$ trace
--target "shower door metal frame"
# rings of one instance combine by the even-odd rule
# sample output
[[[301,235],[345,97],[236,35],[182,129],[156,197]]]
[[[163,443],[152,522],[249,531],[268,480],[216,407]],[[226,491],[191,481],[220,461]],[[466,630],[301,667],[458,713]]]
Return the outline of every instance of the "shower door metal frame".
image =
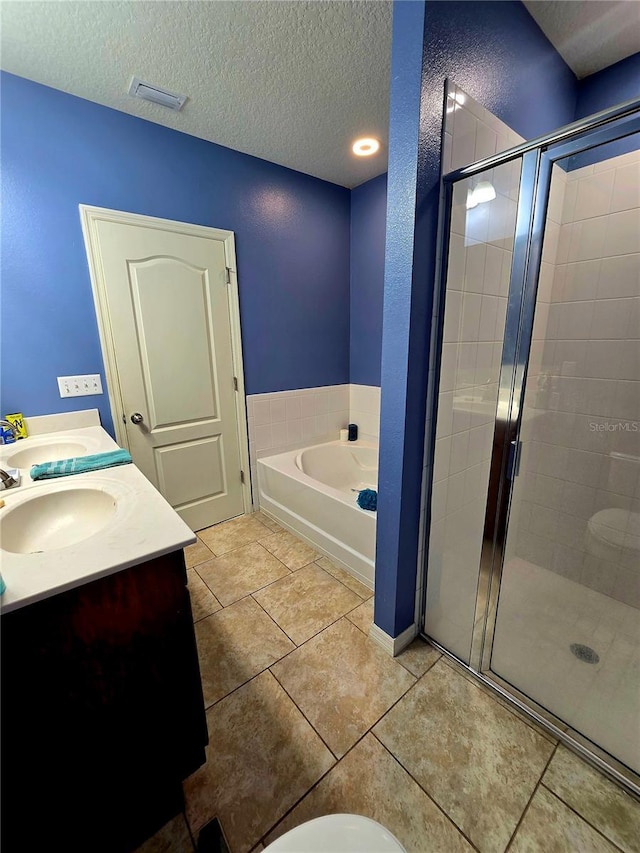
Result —
[[[560,160],[640,131],[640,99],[633,99],[543,136],[443,176],[442,181],[440,232],[441,256],[439,273],[440,313],[438,328],[439,354],[442,346],[442,332],[447,273],[448,247],[454,184],[490,169],[520,159],[522,163],[509,291],[486,511],[469,663],[460,660],[423,631],[423,636],[498,693],[503,696],[624,787],[640,796],[640,777],[623,764],[492,671],[490,666],[511,498],[518,463],[519,437],[541,259],[553,165]],[[437,418],[437,383],[434,392],[434,425]],[[490,494],[498,494],[492,502]]]

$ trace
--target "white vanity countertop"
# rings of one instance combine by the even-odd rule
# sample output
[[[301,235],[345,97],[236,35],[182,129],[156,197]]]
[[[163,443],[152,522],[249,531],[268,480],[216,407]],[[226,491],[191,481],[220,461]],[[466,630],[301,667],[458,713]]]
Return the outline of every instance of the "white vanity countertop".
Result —
[[[0,568],[7,589],[0,600],[3,613],[10,611],[182,548],[196,541],[196,536],[133,463],[92,472],[33,482],[25,469],[21,469],[22,481],[20,487],[0,491],[5,506],[0,509],[0,526],[11,510],[37,496],[79,488],[92,488],[107,492],[115,498],[116,511],[103,527],[84,540],[65,547],[34,553],[18,553],[4,549],[0,540]],[[102,427],[92,426],[35,436],[32,441],[44,444],[77,440],[85,443],[87,454],[111,451],[119,448]],[[29,438],[0,448],[0,467],[6,469],[5,457],[29,446]]]

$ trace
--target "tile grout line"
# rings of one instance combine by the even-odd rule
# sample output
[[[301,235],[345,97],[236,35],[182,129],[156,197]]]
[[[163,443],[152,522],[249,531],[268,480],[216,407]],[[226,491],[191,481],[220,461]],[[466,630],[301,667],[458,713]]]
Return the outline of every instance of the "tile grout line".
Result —
[[[415,674],[409,670],[402,664],[401,665],[409,672],[416,677],[416,683],[422,679],[438,662],[442,658],[442,654],[436,649],[428,643],[425,643],[437,653],[437,657],[432,661],[424,672],[419,676],[415,676]],[[400,663],[400,662],[396,657],[395,659]]]
[[[342,619],[347,617],[348,613],[350,613],[358,607],[365,602],[361,601],[355,607],[341,614],[329,623],[323,627],[299,644],[295,642],[292,638],[290,638],[297,648],[300,648],[312,639],[333,625],[334,625]],[[249,595],[254,596],[256,592],[261,592],[261,591],[278,582],[278,581],[282,581],[287,579],[286,575],[285,577],[279,579],[249,594]],[[295,575],[299,571],[312,565],[315,565],[315,562],[314,562],[302,567],[298,570],[294,571],[290,570],[290,575]],[[336,582],[341,583],[329,573],[322,569],[322,567],[318,567],[329,577],[336,581]],[[273,617],[270,617],[278,626],[284,633],[284,630],[277,622]],[[348,591],[355,595],[358,593],[355,593],[347,587],[345,587]],[[352,625],[357,628],[354,623],[351,622]]]
[[[383,747],[392,757],[410,776],[436,806],[454,826],[456,830],[466,838],[464,834],[431,796],[410,773],[377,736],[372,730],[374,726],[390,712],[408,693],[422,677],[426,675],[442,656],[442,654],[432,662],[427,670],[419,676],[416,675],[401,664],[406,671],[413,675],[416,680],[400,698],[376,721],[371,724],[371,725],[363,734],[345,753],[340,759],[335,754],[327,744],[311,722],[290,695],[272,671],[270,669],[298,648],[300,648],[312,639],[331,627],[344,618],[357,628],[367,636],[367,634],[348,618],[348,615],[370,599],[363,599],[351,610],[340,616],[332,622],[325,626],[298,646],[292,639],[268,612],[262,606],[253,596],[256,593],[267,588],[280,580],[284,580],[290,575],[298,571],[311,565],[316,564],[321,557],[319,557],[299,569],[295,570],[290,569],[285,563],[265,548],[266,551],[276,558],[287,570],[288,574],[283,577],[269,583],[233,602],[225,606],[229,607],[250,596],[266,614],[274,625],[294,644],[295,648],[291,650],[245,681],[239,685],[223,697],[208,707],[207,711],[212,708],[225,697],[231,695],[238,689],[265,672],[269,670],[286,695],[308,722],[310,726],[317,735],[321,741],[327,748],[331,754],[336,760],[323,776],[303,794],[300,798],[261,838],[256,844],[264,840],[267,836],[305,797],[309,795],[330,772],[337,767],[341,760],[345,758],[360,742],[370,732]],[[536,728],[525,719],[518,715],[516,711],[511,709],[507,703],[497,702],[513,715],[519,722],[523,722],[539,736],[551,743],[553,747],[551,755],[545,767],[523,812],[509,841],[506,850],[510,849],[519,830],[523,820],[537,791],[539,790],[540,786],[544,787],[553,797],[561,802],[580,819],[586,823],[604,839],[618,850],[622,849],[595,826],[583,815],[578,812],[567,803],[557,794],[542,781],[549,765],[557,751],[559,743],[555,740],[550,740],[550,736],[546,737],[539,732]],[[455,672],[463,677],[495,701],[497,700],[492,691],[485,688],[483,690],[483,685],[476,683],[474,679],[469,675],[462,673],[458,667],[450,665],[445,656],[445,663]],[[345,584],[321,566],[318,567],[348,590],[357,595],[359,594],[351,589]],[[189,569],[195,570],[197,574],[214,597],[214,600],[218,601],[218,599],[199,573],[197,569],[202,563],[189,567]],[[223,556],[249,544],[262,544],[258,539],[251,543],[246,543],[237,549],[231,549],[231,551],[219,556]],[[209,616],[214,616],[217,611],[213,613],[209,614],[196,621],[201,621]],[[190,826],[188,821],[186,821],[190,834],[192,835]],[[221,610],[226,608],[219,602]],[[212,553],[212,559],[219,557]],[[208,548],[205,542],[201,543]],[[206,560],[201,562],[207,562]]]
[[[266,610],[262,606],[253,596],[252,592],[240,599],[238,599],[230,604],[225,606],[221,606],[221,609],[209,614],[194,622],[194,625],[202,621],[215,615],[223,610],[228,608],[247,598],[252,598],[255,602],[266,614],[276,627],[279,630],[294,644],[295,648],[290,650],[256,673],[232,689],[232,690],[209,705],[204,707],[206,712],[207,712],[224,699],[236,692],[239,688],[244,686],[259,675],[263,674],[265,671],[269,670],[276,679],[280,685],[280,682],[274,672],[271,672],[271,668],[285,659],[292,654],[298,649],[302,648],[307,643],[318,636],[322,633],[338,623],[342,619],[348,619],[348,613],[353,612],[349,610],[347,614],[343,614],[298,645]],[[441,653],[420,676],[417,676],[397,660],[395,661],[401,665],[404,670],[414,677],[415,681],[402,696],[388,708],[381,717],[372,724],[371,728],[379,722],[406,694],[420,679],[426,675],[442,656]],[[350,623],[368,638],[368,634],[362,631],[350,620],[348,620]],[[290,697],[294,704],[298,707],[292,697]],[[306,719],[306,715],[299,709]],[[310,720],[309,722],[315,730],[313,726]],[[333,754],[333,750],[328,747]],[[257,592],[262,590],[256,590]],[[278,579],[283,580],[284,578]],[[266,587],[261,588],[265,589]]]
[[[246,598],[252,598],[255,602],[268,617],[273,624],[294,644],[295,648],[291,650],[239,685],[223,697],[219,699],[207,708],[207,712],[225,698],[231,695],[237,690],[262,674],[266,671],[270,672],[285,694],[308,723],[320,740],[323,743],[335,760],[331,766],[291,807],[278,821],[271,826],[269,830],[256,841],[256,845],[261,842],[266,843],[266,838],[278,824],[282,822],[301,801],[312,792],[329,773],[336,768],[341,761],[354,749],[367,734],[372,734],[385,750],[400,767],[415,781],[418,786],[445,817],[460,834],[466,839],[466,836],[449,816],[411,774],[376,735],[372,730],[410,691],[432,668],[442,656],[442,655],[433,660],[427,670],[419,676],[416,675],[401,664],[402,668],[416,679],[409,687],[378,719],[374,721],[346,752],[339,758],[326,742],[320,733],[308,718],[273,672],[271,668],[288,656],[293,652],[337,623],[342,619],[346,619],[366,637],[369,635],[348,619],[348,615],[365,603],[370,600],[371,596],[365,599],[361,598],[358,593],[351,589],[338,578],[337,578],[321,566],[318,566],[324,573],[339,583],[346,589],[362,599],[353,608],[340,616],[298,645],[254,597],[254,593],[262,591],[280,580],[285,580],[288,576],[283,577],[269,583],[264,586],[257,589],[237,600],[226,605],[219,602],[222,610]],[[322,558],[322,555],[299,569],[294,570],[289,567],[258,540],[254,540],[253,542],[245,544],[222,555],[213,555],[213,559],[224,556],[249,544],[259,544],[285,567],[290,575],[298,571],[311,565],[317,565],[317,561]],[[215,594],[197,571],[197,565],[192,567],[210,591],[216,601],[218,600]],[[474,849],[477,849],[469,839],[467,839]],[[187,820],[187,825],[191,833],[191,829]],[[214,616],[217,611],[207,616]],[[557,743],[554,747],[554,754],[557,747]],[[202,542],[207,547],[206,543]]]
[[[286,695],[296,708],[302,715],[327,749],[328,749],[335,761],[332,767],[342,759],[337,756],[314,725],[287,690],[286,688],[278,678],[276,674],[269,669],[269,672],[276,681]]]
[[[367,598],[362,598],[362,596],[338,578],[333,575],[321,566],[318,566],[325,572],[352,592],[357,595],[361,598],[361,603],[364,603],[376,594],[374,590],[368,590],[370,594],[369,594]],[[331,562],[330,558],[329,558],[324,555],[320,555],[313,563],[318,564],[320,559],[326,559]],[[356,577],[352,578],[358,583],[362,583]],[[363,583],[362,586],[366,586]]]
[[[193,853],[197,853],[197,841],[191,828],[186,812],[186,801],[185,805],[181,813],[183,819],[186,827],[189,838],[191,842]],[[184,792],[183,794],[183,802],[184,800]]]
[[[376,734],[373,730],[371,734],[375,737],[378,742],[392,758],[409,776],[430,801],[435,805],[438,810],[453,827],[471,846],[477,852],[479,848],[475,845],[462,829],[457,825],[453,819],[416,778],[412,774],[410,771]]]
[[[220,697],[208,706],[205,706],[205,714],[207,713],[225,699],[231,696],[241,688],[245,686],[258,677],[268,671],[273,675],[270,670],[270,668],[292,652],[288,652],[287,654],[273,662],[251,676],[235,687],[226,694]]]
[[[266,845],[266,838],[309,794],[317,788],[320,784],[332,771],[336,769],[339,765],[355,748],[368,734],[374,735],[370,727],[357,740],[340,758],[336,758],[335,763],[324,773],[319,778],[270,828],[256,843],[262,843]],[[332,755],[336,756],[331,749],[327,746]],[[294,704],[296,704],[293,699],[289,697]],[[313,724],[309,721],[312,728]],[[299,709],[301,713],[305,714]]]
[[[198,540],[200,540],[212,553],[214,558],[220,558],[247,545],[259,542],[258,538],[254,538],[240,545],[235,546],[227,550],[220,554],[216,554],[212,547],[200,536],[200,532],[196,530],[195,534]],[[268,535],[274,533],[258,519],[253,519],[262,526],[263,526]],[[221,525],[237,520],[234,518],[217,523]],[[252,518],[253,514],[236,517],[245,519]],[[216,527],[219,525],[213,525],[210,527]],[[212,528],[204,528],[204,530],[210,529]],[[267,536],[262,537],[267,539]]]
[[[523,723],[536,734],[548,742],[556,746],[561,742],[550,733],[546,732],[543,735],[534,724],[526,719],[524,713],[518,710],[513,709],[504,697],[500,696],[503,701],[499,701],[496,697],[501,694],[495,693],[484,684],[473,677],[473,673],[464,671],[463,672],[461,666],[450,660],[445,654],[441,654],[442,659],[447,666],[474,686],[506,710],[519,721]]]
[[[549,758],[546,763],[539,777],[529,798],[511,835],[505,849],[505,853],[508,853],[514,841],[528,811],[535,796],[542,782],[542,779],[545,774],[559,747],[559,741],[554,747]]]
[[[579,812],[568,803],[558,794],[541,780],[538,787],[543,787],[550,794],[589,826],[617,850],[619,850],[624,853],[624,848],[622,848],[596,826],[584,815]]]
[[[214,598],[215,602],[219,605],[217,609],[211,612],[205,614],[197,619],[193,618],[193,623],[194,625],[225,608],[215,595],[211,589],[197,571],[195,568],[187,571],[195,571],[199,579],[205,586],[209,594]],[[192,608],[192,614],[193,612],[193,597],[192,592],[189,588],[189,585],[187,581],[187,588],[191,600]]]
[[[282,559],[272,552],[265,546],[261,540],[255,540],[255,544],[259,544],[272,556],[284,565],[292,574],[302,570],[315,562],[313,559],[309,562],[295,569],[293,569],[286,564]],[[301,542],[301,544],[307,544],[300,541],[302,540],[296,540]]]
[[[349,618],[350,614],[351,614],[362,605],[358,605],[357,607],[347,613],[344,618],[346,618],[359,630],[367,637],[369,636],[368,632],[363,631],[363,629]],[[362,602],[365,603],[367,602]]]
[[[240,600],[246,597],[262,590],[281,580],[285,579],[288,575],[283,575],[283,576],[272,581],[271,581],[263,586],[256,589],[225,605],[223,604],[213,590],[199,572],[197,572],[198,575],[205,584],[209,590],[219,602],[223,609],[230,606]],[[289,575],[293,574],[293,572],[285,566],[285,564],[278,560],[282,566],[286,569]],[[260,544],[256,542],[257,543],[247,543],[250,544]],[[264,549],[265,551],[268,549]],[[274,557],[276,560],[278,559]]]
[[[346,618],[346,615],[344,614],[326,626],[299,645],[297,645],[293,639],[289,637],[289,636],[267,612],[267,615],[280,631],[294,644],[295,648],[290,650],[279,658],[274,661],[270,664],[269,664],[261,670],[250,677],[235,687],[224,696],[221,697],[214,702],[207,706],[205,706],[205,712],[207,712],[222,701],[224,699],[236,692],[237,690],[246,685],[255,678],[262,674],[266,671],[270,672],[278,682],[280,685],[280,681],[277,678],[273,672],[271,672],[271,667],[272,667],[279,663],[287,657],[294,653],[296,650],[301,648],[307,643],[311,640],[318,636],[329,628],[331,627],[341,620]],[[215,611],[197,622],[203,621],[204,618],[209,618],[216,615],[218,613],[222,612],[222,610],[226,609],[241,601],[245,600],[247,598],[252,598],[255,602],[259,606],[264,610],[265,609],[261,607],[260,603],[253,599],[253,594],[250,593],[242,598],[235,601],[225,607],[222,607],[221,610]],[[298,707],[294,700],[292,699],[290,700]],[[305,714],[305,719],[307,719],[306,716]],[[288,697],[290,695],[287,693]],[[310,723],[312,727],[314,726]],[[331,749],[332,754],[334,754]],[[413,687],[413,685],[410,686]]]
[[[222,557],[225,557],[229,554],[242,548],[252,544],[258,544],[268,553],[284,566],[290,574],[294,574],[299,571],[312,565],[317,565],[318,561],[324,557],[324,555],[319,555],[308,563],[305,564],[297,569],[292,569],[282,560],[278,556],[272,552],[264,545],[260,539],[254,539],[235,548],[229,550],[220,555],[216,554],[212,550],[206,543],[204,540],[200,540],[211,552],[213,556],[211,559],[218,559]],[[330,573],[325,570],[322,566],[318,566],[322,571],[334,580],[339,583],[355,595],[357,595],[361,600],[357,607],[369,600],[374,594],[372,591],[371,594],[368,598],[364,599],[356,592]],[[214,592],[199,572],[197,572],[197,567],[202,565],[206,562],[208,562],[211,560],[205,560],[189,568],[196,570],[197,574],[217,600],[218,600]],[[293,535],[284,529],[280,531],[270,531],[270,535],[275,535],[279,533],[283,532],[287,533],[303,545],[307,544]],[[283,578],[279,578],[276,580],[269,583],[264,586],[252,591],[249,595],[253,595],[254,593],[266,588],[279,580],[283,580],[285,576]],[[264,526],[268,530],[265,524],[258,519],[255,520]],[[219,600],[219,602],[223,608],[236,602],[232,602],[228,605],[223,605]],[[227,522],[220,522],[221,525]],[[250,516],[240,516],[243,517],[252,517]],[[318,553],[316,550],[315,552],[317,555]],[[355,607],[351,609],[356,609]]]
[[[209,705],[205,705],[205,713],[224,699],[231,695],[254,679],[268,670],[274,665],[286,657],[298,648],[295,643],[261,606],[253,597],[251,593],[227,606],[227,608],[223,607],[220,609],[197,621],[200,622],[215,615],[250,597],[263,611],[278,630],[294,645],[294,649],[290,650],[280,657],[270,663],[235,687],[223,696],[220,697]],[[198,623],[194,622],[194,625]]]
[[[286,655],[269,665],[269,667],[273,665],[280,660],[281,660],[289,654],[299,648],[298,644],[293,639],[275,619],[271,615],[261,604],[255,597],[253,593],[246,597],[251,597],[254,602],[259,606],[271,621],[294,645],[294,649],[290,650]]]
[[[337,757],[332,749],[331,749],[322,736],[317,730],[313,723],[304,712],[302,708],[300,708],[295,700],[289,693],[274,673],[269,670],[285,693],[308,722],[314,732],[316,732],[321,740],[336,760],[334,764],[324,773],[310,789],[302,795],[280,819],[270,827],[270,829],[258,840],[263,843],[266,843],[265,839],[281,821],[285,819],[307,795],[311,793],[330,772],[335,769],[358,744],[365,738],[367,734],[370,734],[380,742],[373,731],[373,727],[376,725],[411,691],[422,677],[428,673],[439,658],[436,658],[422,676],[417,677],[412,673],[406,670],[409,674],[413,676],[415,680],[401,696],[377,719],[371,723],[371,724],[366,730],[347,750],[341,757]],[[381,744],[388,753],[389,751],[384,744]],[[393,756],[392,756],[399,765],[401,763]],[[328,625],[323,631],[328,629],[332,625]],[[288,656],[286,654],[281,660]],[[341,618],[346,618],[346,616],[342,616]],[[403,768],[407,773],[406,768]],[[412,779],[414,778],[409,774]],[[276,664],[272,664],[273,667]]]

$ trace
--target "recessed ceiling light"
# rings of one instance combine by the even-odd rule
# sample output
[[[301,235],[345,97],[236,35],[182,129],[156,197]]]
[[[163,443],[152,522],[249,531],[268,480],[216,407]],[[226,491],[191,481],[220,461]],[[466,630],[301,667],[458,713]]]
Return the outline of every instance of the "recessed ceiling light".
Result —
[[[360,138],[353,143],[352,150],[358,156],[369,156],[374,154],[380,149],[380,142],[374,138]]]

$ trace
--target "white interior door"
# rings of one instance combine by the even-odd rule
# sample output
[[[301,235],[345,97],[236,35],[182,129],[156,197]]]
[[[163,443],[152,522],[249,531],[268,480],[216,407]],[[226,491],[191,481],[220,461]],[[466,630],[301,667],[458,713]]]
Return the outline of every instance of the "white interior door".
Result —
[[[112,341],[112,353],[122,404],[121,418],[134,462],[194,531],[242,513],[244,508],[236,408],[236,389],[229,305],[224,233],[218,238],[162,229],[141,217],[134,225],[99,217],[92,221],[92,250],[99,273]]]

